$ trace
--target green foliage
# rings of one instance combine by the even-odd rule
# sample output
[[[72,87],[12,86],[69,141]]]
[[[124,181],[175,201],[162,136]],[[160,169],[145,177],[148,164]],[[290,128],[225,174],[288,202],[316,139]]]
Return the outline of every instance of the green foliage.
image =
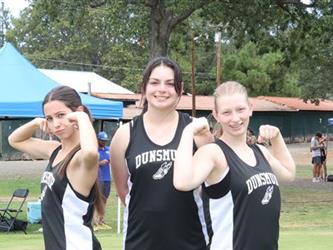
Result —
[[[248,89],[251,96],[266,95],[281,95],[282,93],[285,95],[293,95],[288,89],[289,85],[285,82],[284,75],[286,74],[286,70],[282,63],[283,59],[283,54],[280,52],[271,52],[260,55],[258,49],[254,43],[250,42],[245,45],[245,46],[235,53],[225,55],[225,57],[223,68],[225,73],[223,78],[226,80],[235,80],[244,84]],[[292,78],[288,81],[290,86],[291,82]]]
[[[185,92],[191,92],[191,71],[193,47],[196,60],[196,84],[197,94],[212,94],[216,84],[216,45],[214,41],[215,32],[222,31],[222,80],[237,80],[249,87],[251,95],[274,95],[297,96],[313,99],[333,96],[332,83],[332,42],[333,32],[332,1],[316,0],[313,8],[307,8],[300,1],[238,0],[233,1],[201,0],[190,1],[184,0],[177,1],[169,0],[160,1],[142,0],[121,1],[111,0],[84,0],[80,1],[68,0],[32,0],[31,5],[20,18],[12,20],[13,28],[6,33],[7,40],[13,43],[36,65],[41,68],[49,68],[93,71],[134,91],[138,91],[142,70],[150,57],[159,53],[168,54],[180,64],[184,72]]]

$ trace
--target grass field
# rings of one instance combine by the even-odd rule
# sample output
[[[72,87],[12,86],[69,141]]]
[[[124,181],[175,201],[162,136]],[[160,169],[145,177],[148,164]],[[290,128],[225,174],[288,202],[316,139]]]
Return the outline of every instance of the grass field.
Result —
[[[333,182],[327,183],[311,183],[311,167],[307,165],[303,165],[297,167],[297,176],[296,181],[290,184],[280,184],[282,200],[282,207],[280,223],[280,241],[279,239],[280,250],[326,250],[333,249]],[[0,249],[11,250],[36,250],[43,249],[43,241],[42,234],[38,232],[40,224],[28,224],[28,234],[24,236],[23,232],[12,232],[8,233],[0,232]],[[112,192],[108,205],[106,217],[107,224],[112,226],[112,230],[105,230],[97,231],[96,234],[102,245],[103,249],[119,250],[121,247],[122,235],[117,233],[117,198],[113,187]],[[39,177],[31,177],[28,179],[21,178],[0,179],[0,206],[4,207],[14,189],[21,187],[26,187],[30,189],[29,201],[33,201],[37,200],[39,192]],[[26,219],[26,213],[22,213],[22,219]],[[330,170],[333,166],[329,166]]]

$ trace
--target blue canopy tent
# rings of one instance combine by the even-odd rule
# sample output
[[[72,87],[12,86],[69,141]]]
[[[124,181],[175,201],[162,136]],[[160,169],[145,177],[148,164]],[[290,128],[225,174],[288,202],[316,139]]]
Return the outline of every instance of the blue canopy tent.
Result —
[[[23,56],[9,43],[6,43],[0,50],[0,117],[11,118],[30,118],[43,116],[42,107],[42,102],[46,94],[53,88],[59,86],[59,84],[43,74]],[[123,106],[122,102],[100,99],[90,96],[84,94],[80,94],[82,101],[91,111],[93,118],[98,119],[118,119],[122,118]]]

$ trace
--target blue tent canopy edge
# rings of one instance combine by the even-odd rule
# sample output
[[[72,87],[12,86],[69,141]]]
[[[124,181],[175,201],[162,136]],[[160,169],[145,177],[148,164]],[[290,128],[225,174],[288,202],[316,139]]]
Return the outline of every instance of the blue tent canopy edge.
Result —
[[[24,118],[43,117],[42,104],[45,95],[53,88],[59,86],[59,84],[42,73],[22,55],[15,49],[13,45],[7,42],[0,50],[0,85],[1,89],[0,94],[0,117],[8,117],[13,118],[17,117]],[[88,107],[94,119],[121,119],[123,115],[123,103],[118,101],[113,101],[101,99],[80,93],[82,103]]]

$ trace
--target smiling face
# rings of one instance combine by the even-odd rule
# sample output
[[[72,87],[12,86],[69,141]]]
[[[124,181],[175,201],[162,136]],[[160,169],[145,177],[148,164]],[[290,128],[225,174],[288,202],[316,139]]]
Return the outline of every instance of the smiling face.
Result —
[[[220,122],[223,130],[223,133],[227,133],[236,136],[246,134],[250,116],[252,116],[252,108],[249,103],[247,99],[244,95],[240,94],[233,94],[219,97],[216,102],[217,104],[217,109],[215,112],[215,116],[216,120]]]
[[[247,92],[244,86],[237,82],[230,81],[222,84],[216,89],[214,94],[215,98],[215,106],[214,115],[215,119],[219,122],[222,127],[223,135],[238,136],[243,136],[245,139],[249,122],[249,119],[252,115],[252,106],[249,102]]]
[[[56,135],[59,139],[65,139],[69,137],[73,134],[74,130],[73,124],[66,118],[66,114],[73,112],[70,108],[67,107],[64,103],[60,101],[55,100],[49,102],[44,105],[44,111],[45,117],[47,121],[47,125],[50,130],[52,134]]]
[[[161,65],[154,68],[151,73],[145,89],[145,97],[148,103],[148,107],[159,108],[157,109],[175,108],[176,105],[179,99],[179,96],[176,91],[175,86],[175,74],[172,68],[162,65]]]

